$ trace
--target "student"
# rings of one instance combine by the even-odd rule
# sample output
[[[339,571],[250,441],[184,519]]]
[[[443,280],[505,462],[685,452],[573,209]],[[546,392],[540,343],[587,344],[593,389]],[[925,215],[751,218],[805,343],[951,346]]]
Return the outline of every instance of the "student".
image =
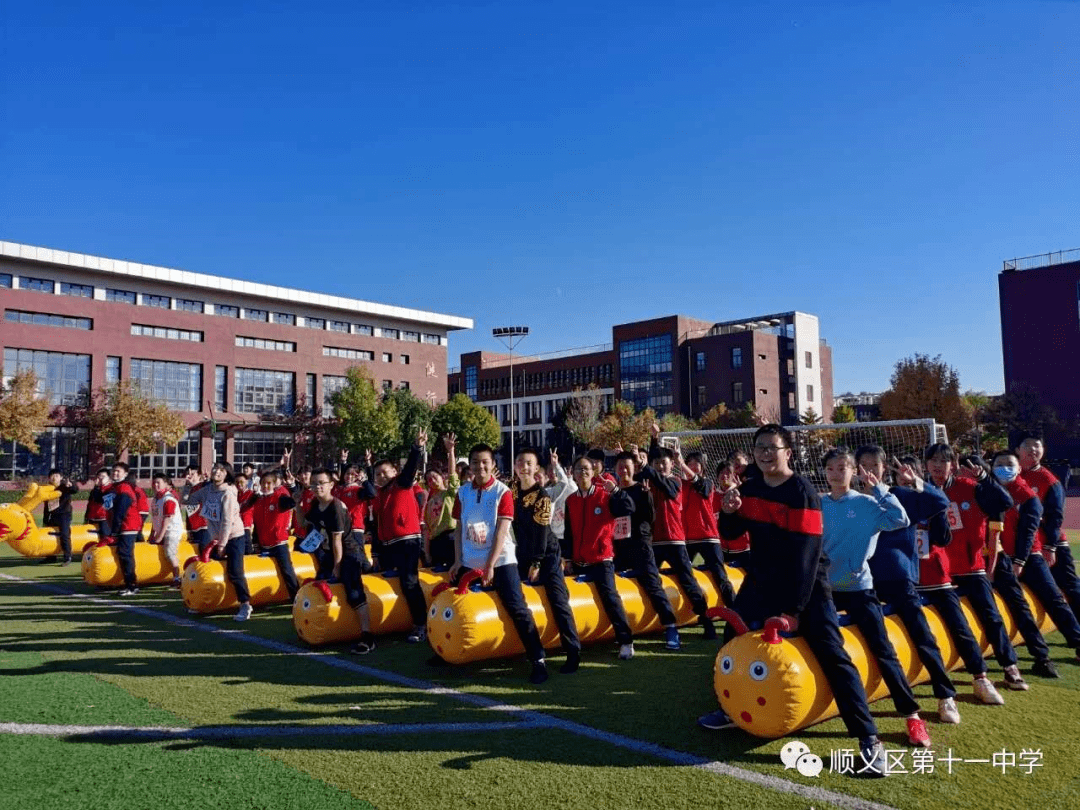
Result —
[[[567,657],[560,671],[566,674],[574,673],[580,665],[581,646],[577,631],[575,618],[569,604],[569,594],[566,586],[562,558],[563,549],[550,530],[552,507],[550,497],[536,479],[536,472],[541,468],[538,453],[534,448],[524,447],[518,450],[515,462],[515,479],[511,489],[514,505],[513,534],[520,578],[534,585],[543,586],[559,632],[563,651]]]
[[[619,487],[633,502],[634,508],[629,516],[618,518],[615,522],[613,538],[618,556],[621,546],[627,565],[645,591],[665,631],[665,647],[670,650],[680,650],[681,640],[677,627],[677,620],[661,580],[651,543],[653,515],[653,505],[649,494],[641,483],[635,480],[639,462],[637,452],[623,451],[617,455],[615,462],[615,473]]]
[[[397,570],[404,596],[410,611],[413,627],[406,639],[409,643],[418,643],[426,640],[426,619],[427,605],[418,577],[419,560],[422,550],[421,508],[414,490],[414,482],[421,455],[427,443],[427,432],[421,428],[404,466],[400,471],[394,463],[388,460],[378,461],[374,466],[374,482],[377,493],[373,502],[377,536],[379,543],[378,561],[381,571]]]
[[[794,473],[791,467],[792,434],[778,424],[767,424],[758,429],[753,436],[754,456],[761,474],[726,492],[718,524],[722,534],[731,538],[750,532],[752,550],[746,575],[733,606],[747,623],[763,621],[770,617],[781,617],[802,634],[822,668],[849,733],[857,739],[867,776],[887,776],[886,756],[868,706],[861,677],[844,648],[828,577],[829,560],[823,553],[821,500],[809,479]],[[700,718],[698,723],[713,730],[734,725],[721,709]],[[724,635],[731,638],[735,631],[728,626]]]
[[[145,491],[139,484],[138,479],[134,472],[128,473],[127,482],[131,488],[135,496],[136,502],[136,508],[139,514],[141,521],[138,540],[141,542],[146,542],[146,527],[150,520],[150,506],[149,499]]]
[[[466,571],[474,569],[483,571],[482,583],[493,586],[503,606],[509,614],[532,665],[529,681],[538,685],[548,679],[544,650],[532,616],[524,597],[516,556],[512,526],[515,512],[513,497],[508,487],[494,477],[495,462],[492,448],[485,444],[476,444],[469,452],[471,478],[459,488],[453,511],[457,526],[455,530],[455,561],[450,573],[455,584]]]
[[[188,536],[189,542],[198,549],[200,554],[212,544],[206,520],[199,512],[198,507],[193,506],[187,508]],[[207,478],[196,465],[188,465],[185,469],[185,484],[181,491],[181,502],[186,505],[191,495],[208,485]]]
[[[299,587],[291,557],[288,540],[293,511],[296,505],[295,500],[281,481],[279,474],[274,469],[262,473],[260,480],[260,494],[254,501],[251,511],[255,533],[261,552],[274,561],[286,586],[290,601],[294,600]]]
[[[704,458],[702,453],[695,451],[688,454],[685,459],[680,454],[678,458],[684,477],[683,506],[682,512],[687,554],[692,561],[696,554],[701,556],[706,571],[712,574],[724,604],[730,607],[735,599],[735,591],[726,573],[714,506],[714,483],[704,475]]]
[[[199,506],[199,515],[205,519],[214,556],[225,560],[227,577],[234,587],[240,605],[234,620],[239,622],[249,620],[254,610],[250,603],[250,595],[244,571],[244,560],[246,543],[244,526],[240,514],[237,490],[233,483],[232,466],[226,462],[217,462],[211,470],[209,484],[192,492],[183,500],[187,506]]]
[[[1080,583],[1069,543],[1061,527],[1064,519],[1065,489],[1063,483],[1042,463],[1045,453],[1044,443],[1038,434],[1026,433],[1020,437],[1016,450],[1021,467],[1020,476],[1039,498],[1043,507],[1043,515],[1039,530],[1043,552],[1054,580],[1064,596],[1074,614],[1080,616]]]
[[[1046,561],[1042,555],[1038,531],[1042,518],[1042,505],[1038,497],[1020,477],[1020,462],[1012,450],[995,453],[992,460],[992,472],[996,480],[1005,486],[1014,501],[1014,507],[1005,513],[1001,545],[993,570],[993,585],[1005,601],[1027,647],[1035,660],[1032,669],[1033,674],[1049,678],[1059,677],[1049,657],[1050,650],[1035,621],[1020,584],[1026,584],[1045,609],[1074,652],[1080,648],[1080,625],[1054,582]]]
[[[586,453],[586,457],[592,462],[595,470],[596,477],[615,483],[615,477],[609,472],[605,472],[606,460],[606,454],[602,448],[592,448]]]
[[[257,492],[249,486],[249,481],[244,474],[240,473],[234,477],[234,485],[237,491],[237,498],[240,511],[241,521],[244,527],[244,536],[245,542],[244,551],[245,555],[250,555],[256,552],[253,541],[253,510],[257,496]]]
[[[164,471],[153,472],[151,483],[154,496],[151,502],[151,535],[149,540],[151,544],[162,545],[173,570],[173,588],[180,589],[181,563],[179,557],[179,545],[183,530],[183,514],[178,494],[173,490],[172,481]]]
[[[574,572],[595,584],[605,612],[614,629],[620,660],[629,660],[634,656],[633,638],[622,601],[616,587],[613,561],[614,555],[613,533],[616,518],[629,517],[634,512],[634,503],[630,496],[617,488],[616,484],[600,477],[602,473],[588,457],[580,456],[574,462],[572,470],[577,489],[566,501],[566,520],[563,547],[565,555],[572,560]]]
[[[998,521],[1013,505],[1012,497],[989,473],[988,464],[971,456],[963,466],[959,465],[953,449],[945,443],[935,443],[925,450],[926,469],[932,483],[943,491],[951,502],[945,514],[952,540],[945,546],[946,576],[956,585],[958,597],[968,597],[970,607],[977,617],[1004,673],[1006,687],[1015,691],[1026,691],[1029,687],[1020,674],[1016,655],[995,602],[990,581],[987,576],[984,553],[990,520]],[[920,566],[921,585],[934,584],[926,576],[928,566]]]
[[[111,472],[109,468],[103,467],[98,470],[95,477],[95,484],[88,496],[87,506],[83,522],[96,527],[100,539],[108,538],[110,532],[108,515],[113,502]]]
[[[118,594],[123,597],[132,596],[138,594],[134,556],[134,544],[139,538],[144,523],[138,511],[136,492],[128,482],[129,466],[122,462],[117,462],[112,469],[113,486],[110,493],[113,498],[110,514],[110,536],[115,539],[119,564],[124,580],[124,587]]]
[[[721,511],[723,496],[729,490],[739,486],[740,482],[737,472],[737,463],[730,460],[725,460],[718,463],[716,471],[717,485],[713,493],[712,511],[715,516]],[[741,537],[731,539],[721,536],[720,541],[724,564],[744,569],[748,563],[750,547],[749,533],[744,533]]]
[[[566,471],[562,468],[556,448],[552,447],[549,452],[548,475],[550,480],[546,483],[542,483],[551,501],[551,518],[550,529],[556,540],[561,544],[565,534],[565,503],[570,494],[577,490],[577,484],[567,476]],[[618,556],[618,547],[615,552]]]
[[[939,489],[925,482],[916,470],[917,459],[898,461],[894,459],[892,471],[896,484],[889,489],[907,514],[909,526],[880,532],[875,549],[869,561],[875,592],[882,603],[889,605],[907,630],[914,648],[929,676],[932,689],[938,701],[938,714],[940,722],[954,724],[961,722],[955,700],[956,690],[945,666],[936,640],[927,621],[915,584],[919,577],[920,539],[929,554],[928,535],[918,527],[947,509],[949,501]],[[864,445],[855,452],[855,464],[883,482],[887,473],[885,451],[878,445]],[[860,476],[855,486],[862,495],[872,495],[872,488]]]
[[[298,471],[290,486],[291,493],[297,504],[294,513],[294,524],[298,540],[307,534],[305,515],[315,498],[315,494],[312,482],[312,466],[304,465]]]
[[[250,491],[255,491],[256,471],[255,466],[249,462],[245,462],[242,466],[241,473],[243,477],[244,489]],[[238,495],[241,490],[237,486]]]
[[[443,444],[451,463],[449,476],[445,479],[440,471],[433,468],[428,471],[425,477],[428,490],[424,511],[423,529],[424,533],[424,557],[431,566],[448,567],[454,563],[454,531],[457,523],[453,518],[453,505],[460,482],[453,466],[456,440],[455,434],[451,433],[443,437]]]
[[[706,640],[716,639],[715,625],[707,614],[709,607],[703,593],[695,580],[691,563],[687,553],[682,514],[682,479],[673,474],[675,455],[669,448],[661,448],[658,444],[659,427],[655,422],[652,426],[653,437],[650,448],[651,465],[643,466],[634,478],[648,482],[653,503],[654,517],[652,536],[653,550],[657,565],[668,564],[684,592],[689,599],[704,631],[703,636]]]
[[[469,482],[472,474],[471,470],[471,466],[468,460],[463,458],[457,460],[456,468],[459,480],[463,484]]]
[[[69,478],[63,475],[58,468],[54,468],[49,471],[48,481],[59,493],[59,498],[43,503],[43,525],[57,528],[57,534],[61,545],[62,557],[59,563],[61,567],[70,564],[72,559],[71,532],[72,513],[71,496],[78,492],[78,486],[71,482]],[[56,557],[50,557],[48,561],[55,561]]]
[[[375,640],[371,630],[370,614],[362,579],[363,561],[367,560],[362,544],[362,536],[354,530],[350,513],[343,502],[333,495],[333,476],[329,469],[322,468],[312,471],[312,481],[316,496],[305,516],[305,523],[310,531],[318,531],[322,536],[322,542],[316,553],[318,563],[317,578],[321,580],[334,579],[345,587],[347,603],[357,612],[361,626],[361,639],[349,650],[355,654],[366,654],[375,650]]]
[[[918,715],[919,707],[888,636],[880,603],[876,595],[868,561],[875,553],[880,532],[904,529],[910,524],[902,505],[875,474],[862,467],[857,470],[869,494],[861,494],[851,488],[855,467],[853,455],[845,449],[832,449],[824,455],[825,477],[831,491],[822,499],[823,535],[823,551],[830,561],[829,576],[836,608],[845,611],[859,629],[870,651],[876,659],[897,711],[905,717],[909,743],[928,748],[931,743],[925,723]]]

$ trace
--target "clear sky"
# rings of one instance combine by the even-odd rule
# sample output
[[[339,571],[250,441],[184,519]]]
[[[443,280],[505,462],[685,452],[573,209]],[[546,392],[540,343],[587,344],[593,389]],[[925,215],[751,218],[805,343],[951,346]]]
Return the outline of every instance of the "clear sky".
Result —
[[[917,351],[939,355],[959,369],[963,387],[999,391],[1003,388],[996,277],[1003,259],[1080,246],[1080,4],[1069,2],[974,3],[546,2],[145,3],[114,0],[104,3],[8,2],[0,13],[0,239],[330,292],[473,317],[477,329],[451,336],[451,366],[461,351],[498,348],[491,327],[525,322],[533,329],[521,351],[540,352],[607,342],[612,324],[679,312],[713,321],[794,309],[816,314],[833,349],[835,390],[882,390],[896,361]]]

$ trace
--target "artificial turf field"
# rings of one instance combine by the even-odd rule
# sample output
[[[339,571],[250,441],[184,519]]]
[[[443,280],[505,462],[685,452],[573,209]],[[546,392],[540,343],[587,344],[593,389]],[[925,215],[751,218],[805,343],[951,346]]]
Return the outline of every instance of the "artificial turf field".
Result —
[[[551,680],[540,688],[528,685],[523,660],[441,669],[425,664],[431,650],[386,637],[373,655],[358,658],[334,648],[313,655],[296,639],[287,605],[257,611],[251,622],[239,626],[228,616],[188,617],[177,593],[153,587],[126,601],[85,586],[77,568],[26,560],[0,543],[0,757],[5,773],[0,808],[262,808],[623,808],[793,808],[822,807],[969,808],[1080,808],[1080,666],[1057,632],[1048,636],[1062,679],[1050,681],[1029,677],[1030,693],[1005,692],[1006,707],[975,706],[967,677],[956,675],[963,724],[955,728],[936,723],[936,704],[927,685],[916,687],[934,741],[935,771],[867,781],[829,772],[829,751],[852,746],[839,719],[794,734],[824,760],[826,770],[816,779],[783,768],[778,755],[785,740],[763,741],[738,731],[708,733],[695,726],[695,716],[716,707],[710,675],[717,645],[686,629],[682,651],[668,652],[656,637],[637,640],[635,660],[618,663],[613,646],[587,649],[584,668],[574,676],[559,676],[554,656]],[[1039,750],[1042,764],[1027,775],[1018,767],[956,762],[950,775],[942,759],[950,747],[958,759],[991,759],[995,751]],[[902,722],[886,699],[872,705],[887,749],[906,748]],[[1031,660],[1020,647],[1022,670]]]

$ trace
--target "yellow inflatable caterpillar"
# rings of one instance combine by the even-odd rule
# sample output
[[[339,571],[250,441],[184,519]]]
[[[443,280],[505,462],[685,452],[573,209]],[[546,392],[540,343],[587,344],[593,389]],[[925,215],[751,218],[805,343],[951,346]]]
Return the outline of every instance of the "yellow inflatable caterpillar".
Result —
[[[181,591],[185,605],[197,613],[207,613],[232,609],[238,606],[236,592],[226,573],[224,561],[209,559],[208,550],[202,555],[189,558],[184,564],[181,580]],[[244,570],[251,598],[251,604],[255,606],[285,603],[289,601],[288,590],[273,559],[247,554],[244,558]],[[316,563],[313,555],[302,552],[291,552],[291,559],[298,581],[314,577],[316,572]]]
[[[838,711],[825,676],[804,638],[798,637],[786,638],[779,634],[787,625],[777,618],[768,619],[762,632],[751,632],[735,611],[718,609],[716,615],[727,620],[739,634],[719,650],[714,667],[714,688],[721,707],[740,728],[758,737],[777,738],[836,716]],[[841,626],[845,649],[859,671],[869,701],[878,700],[888,695],[875,658],[869,651],[858,629],[853,626]],[[904,626],[894,614],[885,617],[887,631],[908,681],[913,685],[929,680]],[[962,665],[959,654],[936,609],[924,606],[926,618],[937,641],[947,669],[952,670]],[[1043,607],[1024,585],[1025,595],[1036,621],[1044,631],[1053,629],[1053,624]],[[964,613],[976,639],[985,652],[990,648],[984,633],[965,597],[961,602]],[[995,599],[1010,638],[1016,639],[1018,635],[1013,618],[996,592]]]
[[[90,543],[84,550],[81,565],[83,578],[88,584],[98,587],[119,587],[125,585],[116,547],[108,542]],[[137,585],[143,585],[169,583],[173,578],[173,567],[166,555],[164,545],[136,542],[133,547]],[[185,540],[181,540],[177,555],[181,558],[195,553],[195,549]]]
[[[18,502],[0,505],[0,541],[5,541],[16,551],[24,556],[34,558],[60,555],[62,551],[57,529],[53,527],[38,527],[32,512],[42,503],[60,497],[59,492],[52,486],[32,483]],[[71,525],[71,545],[73,555],[81,553],[86,545],[99,539],[96,527],[89,524]]]
[[[298,636],[312,646],[359,639],[361,632],[359,616],[347,603],[345,589],[341,584],[330,584],[322,580],[305,583],[301,588],[293,604],[293,620]],[[408,607],[402,594],[398,576],[386,577],[380,574],[364,574],[363,583],[370,614],[372,632],[378,634],[407,631],[413,627]],[[419,569],[419,580],[427,601],[431,602],[433,590],[448,580],[448,574],[435,572],[429,569]]]
[[[467,572],[456,589],[448,586],[437,589],[429,605],[427,629],[429,643],[442,658],[451,663],[462,663],[516,655],[525,651],[510,617],[493,591],[471,591],[468,586],[482,575],[479,571]],[[605,613],[595,585],[567,577],[566,583],[579,637],[583,644],[591,644],[614,638],[614,631]],[[635,634],[658,632],[661,628],[658,618],[644,590],[634,578],[615,576],[616,586],[623,603],[629,625]],[[557,647],[560,643],[558,630],[543,588],[523,584],[524,595],[545,648]],[[661,580],[679,624],[687,624],[697,620],[689,601],[671,575],[662,572]],[[711,577],[695,569],[695,577],[710,606],[721,603],[719,592]],[[733,585],[737,588],[742,583],[742,572],[737,569],[727,569]]]

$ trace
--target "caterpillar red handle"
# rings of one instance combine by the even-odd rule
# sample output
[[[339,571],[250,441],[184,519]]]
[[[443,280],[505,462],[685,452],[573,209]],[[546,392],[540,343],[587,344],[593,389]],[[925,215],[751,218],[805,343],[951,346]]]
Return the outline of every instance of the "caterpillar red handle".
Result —
[[[214,548],[213,544],[209,545],[200,552],[197,559],[201,562],[209,562],[211,558],[211,554]]]
[[[455,591],[456,594],[461,595],[465,594],[472,582],[483,579],[483,571],[476,569],[471,569],[463,575]]]
[[[443,592],[450,589],[452,587],[448,581],[444,581],[435,585],[433,589],[431,594],[431,598],[433,599]]]
[[[332,591],[330,585],[325,581],[320,580],[315,582],[314,585],[320,592],[323,596],[328,604],[332,601]]]
[[[182,566],[182,570],[186,570],[188,566],[199,561],[199,555],[187,557]]]
[[[715,619],[722,619],[734,628],[738,636],[748,632],[748,628],[741,616],[732,609],[724,606],[719,606],[708,610],[706,615],[710,618]]]
[[[769,644],[779,644],[781,641],[780,632],[790,632],[792,628],[791,622],[782,617],[771,617],[764,622],[763,640]]]

